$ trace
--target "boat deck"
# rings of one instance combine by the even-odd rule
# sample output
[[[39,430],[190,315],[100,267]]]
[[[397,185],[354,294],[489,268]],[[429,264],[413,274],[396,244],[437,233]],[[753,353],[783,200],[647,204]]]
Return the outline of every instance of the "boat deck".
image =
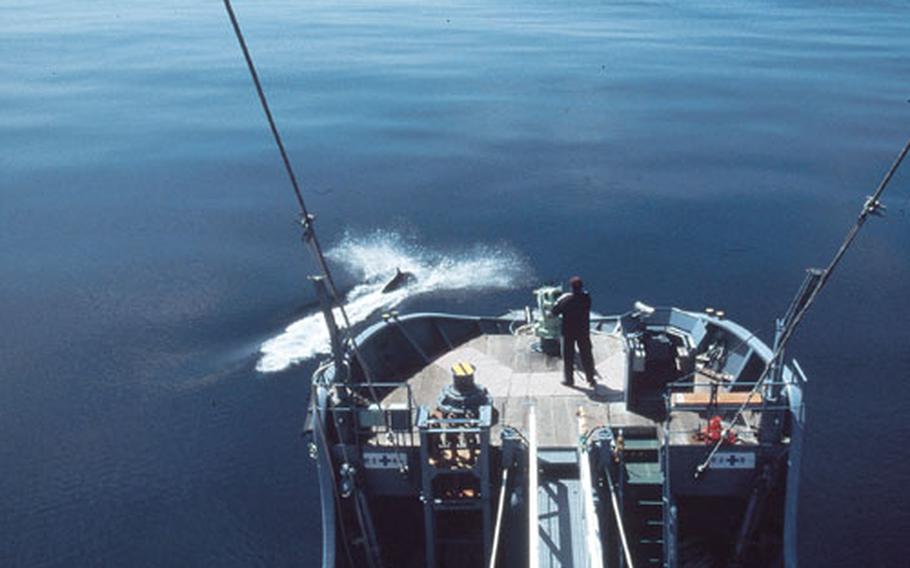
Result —
[[[585,541],[586,531],[583,518],[584,498],[581,482],[574,478],[564,478],[546,477],[540,481],[538,492],[539,533],[540,539],[538,551],[538,565],[544,567],[591,566]]]
[[[547,356],[531,349],[537,338],[526,335],[483,335],[442,355],[408,379],[416,405],[435,408],[440,391],[452,381],[451,366],[459,362],[471,363],[475,368],[475,381],[490,391],[496,414],[491,443],[498,444],[501,427],[507,424],[527,433],[527,410],[529,405],[536,405],[538,439],[541,448],[576,447],[578,439],[578,410],[583,409],[588,427],[603,424],[618,426],[653,426],[654,422],[644,417],[627,411],[623,399],[623,384],[627,369],[627,355],[624,341],[619,335],[595,333],[591,336],[596,370],[599,376],[597,389],[588,388],[581,371],[576,364],[575,386],[562,385],[562,358]],[[406,402],[407,390],[401,388],[391,392],[384,402]]]

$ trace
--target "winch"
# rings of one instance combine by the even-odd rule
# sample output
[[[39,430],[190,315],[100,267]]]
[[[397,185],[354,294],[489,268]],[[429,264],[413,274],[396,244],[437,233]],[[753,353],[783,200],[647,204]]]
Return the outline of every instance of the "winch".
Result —
[[[481,406],[485,404],[492,404],[492,398],[485,387],[477,385],[474,378],[475,367],[469,363],[459,362],[451,367],[453,381],[442,390],[439,396],[437,406],[438,410],[449,417],[458,418],[477,417]]]

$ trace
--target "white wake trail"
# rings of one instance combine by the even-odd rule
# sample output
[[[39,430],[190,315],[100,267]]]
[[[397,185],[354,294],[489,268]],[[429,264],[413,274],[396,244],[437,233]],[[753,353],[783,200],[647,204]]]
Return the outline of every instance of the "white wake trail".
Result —
[[[436,253],[409,245],[399,235],[383,232],[360,238],[349,236],[327,253],[331,260],[362,282],[347,294],[345,308],[351,324],[356,325],[366,321],[375,313],[398,306],[403,300],[424,294],[468,290],[487,290],[510,288],[528,271],[526,262],[515,252],[501,247],[476,246],[469,250],[453,254]],[[261,344],[257,370],[264,373],[281,371],[295,364],[329,352],[329,338],[322,313],[317,311],[293,323],[281,334]],[[413,273],[417,280],[406,287],[384,294],[381,290],[397,269]],[[341,323],[341,315],[336,308],[336,320]]]

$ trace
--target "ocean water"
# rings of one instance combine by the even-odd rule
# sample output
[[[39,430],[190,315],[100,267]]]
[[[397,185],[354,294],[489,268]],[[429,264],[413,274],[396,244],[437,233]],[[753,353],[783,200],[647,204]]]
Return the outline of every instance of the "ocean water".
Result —
[[[496,314],[530,303],[533,286],[582,274],[601,313],[624,312],[636,300],[693,309],[716,306],[770,342],[773,318],[784,311],[806,268],[825,264],[910,132],[910,5],[906,1],[722,0],[609,2],[360,0],[352,2],[236,0],[236,8],[331,262],[362,326],[381,308]],[[300,437],[310,374],[323,341],[307,276],[316,270],[302,245],[292,196],[221,3],[22,0],[0,6],[0,566],[308,566],[318,564],[320,532],[315,474]],[[886,193],[889,216],[869,222],[790,349],[810,376],[799,530],[803,566],[905,566],[910,482],[906,406],[910,393],[910,163]],[[376,291],[397,266],[419,274],[413,293],[381,297]]]

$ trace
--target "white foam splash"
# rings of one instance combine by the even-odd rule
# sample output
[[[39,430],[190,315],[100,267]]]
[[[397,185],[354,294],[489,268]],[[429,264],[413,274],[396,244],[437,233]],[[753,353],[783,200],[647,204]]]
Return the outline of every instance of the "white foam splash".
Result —
[[[362,238],[347,236],[328,253],[329,258],[362,282],[347,293],[345,308],[351,324],[361,323],[377,312],[397,306],[405,299],[425,294],[467,290],[502,289],[513,286],[520,276],[527,272],[526,262],[516,253],[503,247],[476,246],[468,250],[453,254],[433,252],[408,244],[398,234],[379,232]],[[263,343],[260,348],[261,356],[257,364],[257,370],[264,373],[281,371],[295,364],[329,352],[329,339],[323,316],[318,311],[293,323],[281,334]],[[382,289],[395,273],[396,268],[413,273],[417,280],[405,287],[383,294]],[[341,313],[336,309],[336,320],[341,322]]]

